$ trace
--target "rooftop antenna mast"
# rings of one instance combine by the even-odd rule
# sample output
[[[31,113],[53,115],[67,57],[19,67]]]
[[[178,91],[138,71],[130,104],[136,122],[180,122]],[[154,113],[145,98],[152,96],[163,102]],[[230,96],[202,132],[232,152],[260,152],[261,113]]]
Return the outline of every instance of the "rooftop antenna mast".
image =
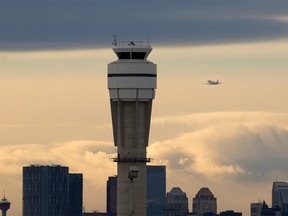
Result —
[[[117,35],[113,34],[113,40],[112,44],[115,46],[117,46]]]

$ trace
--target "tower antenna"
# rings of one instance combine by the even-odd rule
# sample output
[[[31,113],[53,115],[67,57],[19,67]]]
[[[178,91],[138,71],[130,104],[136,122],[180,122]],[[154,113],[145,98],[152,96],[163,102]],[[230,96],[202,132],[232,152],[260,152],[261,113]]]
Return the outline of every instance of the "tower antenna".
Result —
[[[113,34],[113,40],[112,44],[115,46],[117,46],[117,35]]]

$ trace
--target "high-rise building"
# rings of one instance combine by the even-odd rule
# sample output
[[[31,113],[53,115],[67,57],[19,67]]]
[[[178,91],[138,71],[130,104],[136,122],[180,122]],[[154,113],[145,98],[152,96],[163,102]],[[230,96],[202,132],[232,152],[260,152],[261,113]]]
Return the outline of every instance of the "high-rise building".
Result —
[[[185,216],[189,213],[188,206],[188,199],[185,192],[182,191],[180,187],[173,187],[170,192],[167,193],[165,203],[165,216]]]
[[[69,216],[82,216],[83,198],[83,174],[81,173],[69,173]]]
[[[201,188],[193,199],[193,206],[192,204],[193,213],[198,215],[202,215],[206,213],[210,213],[217,214],[217,201],[216,196],[215,198],[213,194],[208,187],[204,187],[202,188]]]
[[[250,216],[261,216],[261,211],[263,207],[263,203],[264,203],[266,202],[261,203],[263,202],[260,202],[256,203],[251,203],[250,206]]]
[[[284,216],[284,214],[281,214],[281,211],[279,207],[275,207],[269,208],[266,202],[264,200],[263,202],[253,203],[251,203],[251,216]]]
[[[146,212],[147,216],[164,216],[165,205],[166,185],[166,166],[147,166],[147,197],[146,201],[147,203],[147,208]]]
[[[6,216],[7,214],[8,208],[9,210],[11,203],[5,198],[5,194],[3,198],[2,199],[1,201],[0,199],[0,209],[2,212],[2,216]]]
[[[106,190],[106,207],[107,215],[112,216],[116,216],[117,214],[117,176],[112,176],[108,177],[108,178]]]
[[[140,216],[146,216],[146,163],[150,161],[146,154],[146,148],[148,145],[152,104],[155,94],[156,84],[156,65],[146,59],[152,50],[152,47],[140,41],[118,42],[115,37],[113,50],[119,59],[108,64],[108,86],[109,90],[112,119],[114,141],[114,145],[117,146],[117,156],[114,160],[117,164],[117,216],[124,216],[131,215]]]
[[[286,182],[273,182],[272,191],[272,208],[280,208],[281,210],[281,214],[287,216],[288,216],[288,183]]]
[[[68,174],[69,168],[64,166],[56,165],[47,166],[45,165],[32,165],[23,167],[23,216],[69,216],[69,176]]]

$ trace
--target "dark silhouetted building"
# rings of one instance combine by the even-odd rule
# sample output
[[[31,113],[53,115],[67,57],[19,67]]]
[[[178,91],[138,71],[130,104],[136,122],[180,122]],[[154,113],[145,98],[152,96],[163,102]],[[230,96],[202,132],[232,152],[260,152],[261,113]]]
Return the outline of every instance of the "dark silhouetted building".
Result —
[[[23,216],[82,216],[83,188],[83,178],[82,174],[69,174],[69,168],[64,166],[56,165],[32,165],[23,167]],[[71,215],[69,212],[71,209]]]
[[[203,215],[206,213],[210,213],[217,214],[217,200],[212,193],[209,188],[205,187],[204,187],[202,188],[201,188],[193,199],[193,206],[192,204],[193,213],[199,215]]]
[[[33,165],[29,166],[23,167],[23,216],[69,216],[69,185],[68,172],[69,168],[58,165],[47,166],[41,165]]]
[[[117,214],[117,176],[111,176],[113,177],[108,177],[107,185],[106,190],[107,195],[106,196],[106,207],[107,215],[110,216],[116,216]]]
[[[69,173],[69,216],[80,216],[82,215],[83,197],[83,174],[79,173]]]
[[[272,191],[272,208],[280,208],[281,210],[281,215],[284,216],[288,216],[288,183],[286,182],[273,182]]]
[[[166,185],[166,166],[147,166],[147,189],[146,200],[147,204],[146,213],[147,216],[164,216],[165,205]]]
[[[81,215],[83,216],[110,216],[106,213],[98,212],[86,212]]]
[[[281,214],[281,211],[279,207],[275,207],[269,208],[265,201],[257,203],[251,203],[251,216],[283,216],[285,215]]]
[[[261,202],[257,202],[259,203],[251,203],[250,206],[250,216],[261,216],[261,212],[263,205],[263,203]]]
[[[220,212],[220,216],[242,216],[242,212],[235,212],[232,210],[228,210]]]
[[[182,191],[181,188],[177,187],[175,187],[171,189],[171,191],[167,193],[165,203],[165,216],[186,216],[188,213],[189,212],[188,207],[188,199],[185,192]]]

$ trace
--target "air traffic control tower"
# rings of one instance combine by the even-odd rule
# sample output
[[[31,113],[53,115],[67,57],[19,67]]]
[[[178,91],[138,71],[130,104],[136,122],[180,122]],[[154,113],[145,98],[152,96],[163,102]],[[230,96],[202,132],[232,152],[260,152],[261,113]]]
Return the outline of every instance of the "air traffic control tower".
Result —
[[[113,159],[117,164],[117,216],[146,216],[146,163],[151,161],[146,155],[146,148],[148,145],[152,104],[155,95],[157,72],[156,64],[147,60],[148,55],[152,50],[151,46],[139,41],[125,41],[119,42],[115,39],[113,45],[113,50],[119,59],[108,64],[108,84],[110,99],[112,118],[114,140],[114,144],[117,148],[117,157]]]

